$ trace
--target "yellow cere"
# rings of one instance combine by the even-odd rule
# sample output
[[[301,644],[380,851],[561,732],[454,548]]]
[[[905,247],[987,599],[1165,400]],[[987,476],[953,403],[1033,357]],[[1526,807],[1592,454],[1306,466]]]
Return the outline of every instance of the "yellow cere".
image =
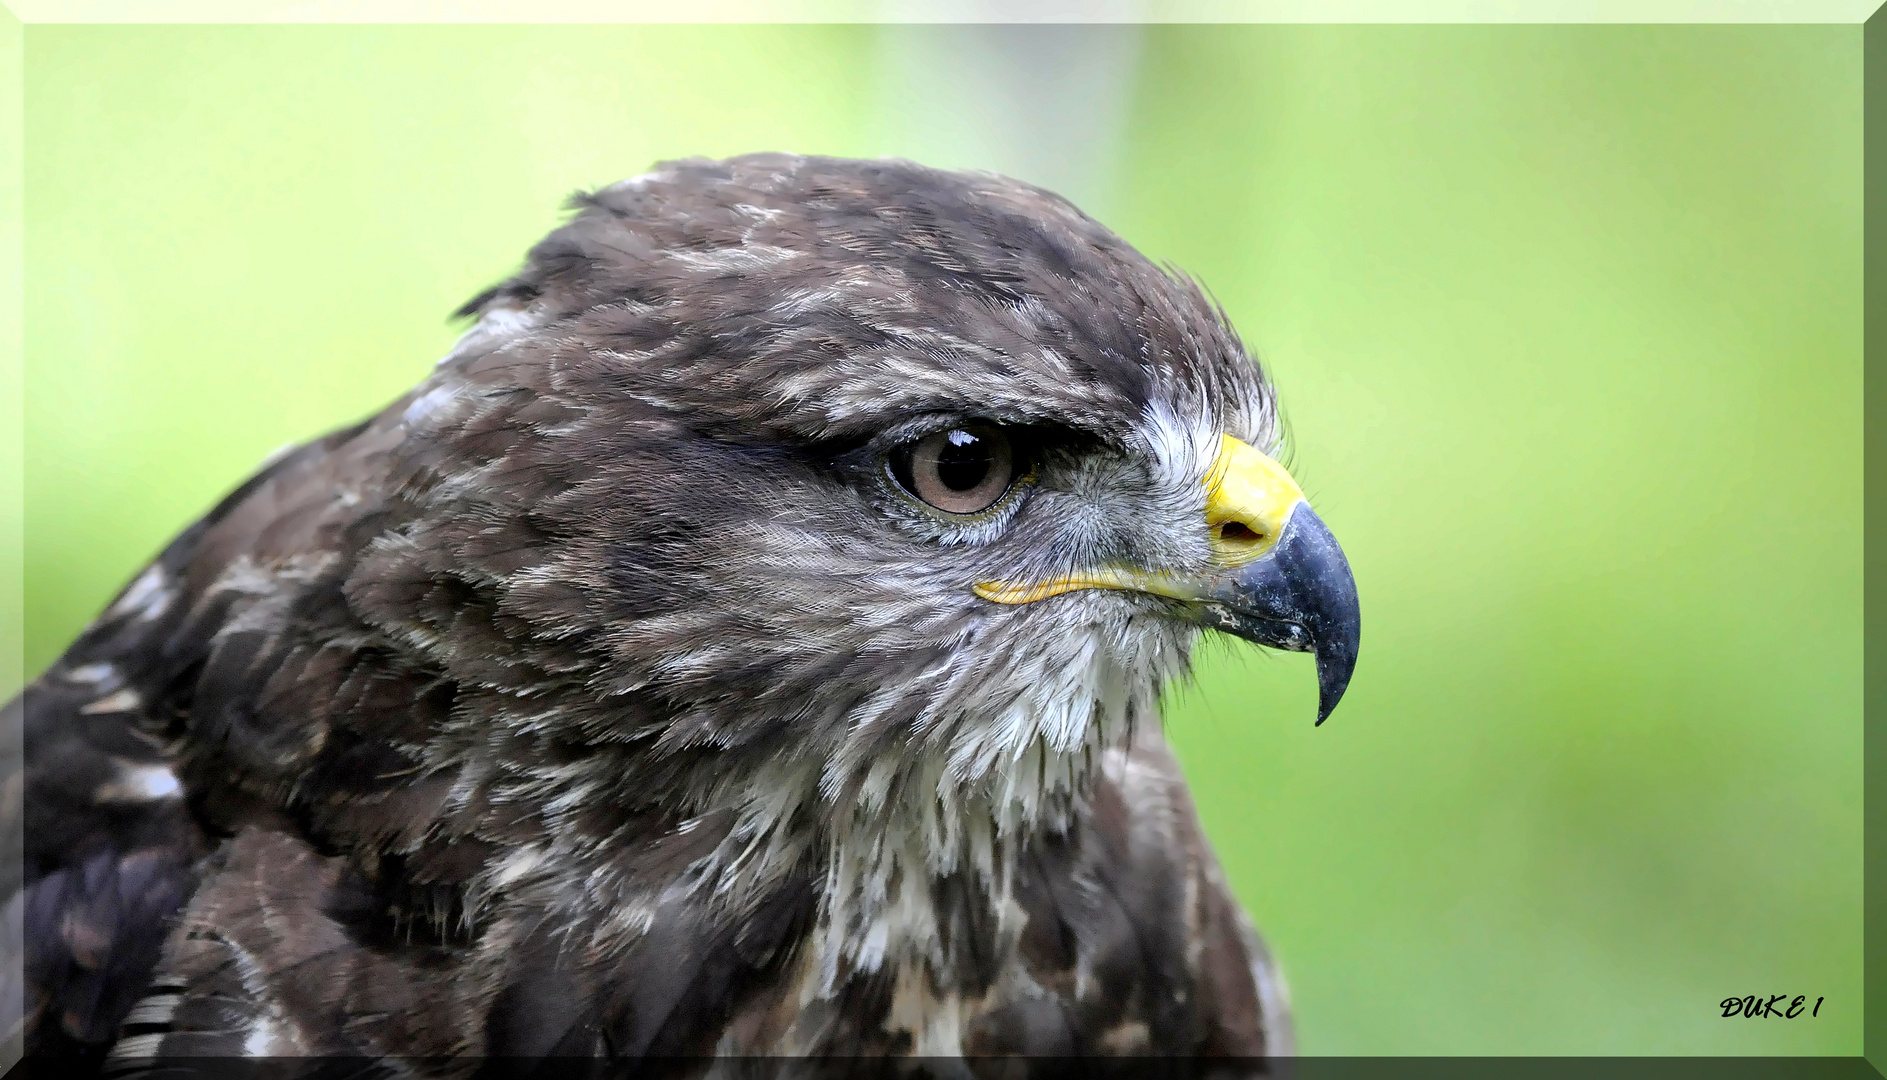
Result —
[[[1235,567],[1255,560],[1274,547],[1294,507],[1305,497],[1287,471],[1273,459],[1235,437],[1222,434],[1220,451],[1203,480],[1208,490],[1205,516],[1216,566]],[[1134,590],[1188,600],[1198,586],[1169,576],[1130,569],[1107,568],[1029,584],[982,582],[972,586],[977,596],[1001,604],[1024,604],[1078,590],[1096,588]]]
[[[1231,435],[1221,435],[1221,450],[1205,478],[1208,494],[1206,517],[1212,538],[1215,562],[1222,566],[1238,566],[1255,560],[1275,545],[1296,505],[1304,500],[1303,492],[1284,468],[1272,458]]]

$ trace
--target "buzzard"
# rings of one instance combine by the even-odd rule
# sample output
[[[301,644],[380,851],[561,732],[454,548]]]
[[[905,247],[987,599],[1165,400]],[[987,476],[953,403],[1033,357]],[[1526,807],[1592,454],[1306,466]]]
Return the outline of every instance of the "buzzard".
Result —
[[[1056,195],[1005,178],[878,161],[765,154],[678,162],[573,200],[573,217],[530,250],[525,268],[461,309],[476,321],[426,379],[375,417],[282,454],[176,539],[8,710],[25,739],[23,876],[5,884],[25,947],[24,1026],[28,1052],[129,1064],[156,1058],[349,1056],[462,1068],[482,1058],[768,1056],[1279,1055],[1292,1045],[1283,985],[1217,866],[1158,722],[1157,697],[1207,627],[1277,648],[1315,652],[1323,720],[1342,696],[1357,654],[1359,608],[1346,558],[1280,464],[1274,394],[1220,311],[1190,279],[1161,269]]]

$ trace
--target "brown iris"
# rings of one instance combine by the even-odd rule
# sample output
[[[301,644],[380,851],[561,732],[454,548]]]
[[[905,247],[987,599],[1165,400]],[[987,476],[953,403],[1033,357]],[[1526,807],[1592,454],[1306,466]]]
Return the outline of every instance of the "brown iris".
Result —
[[[1007,492],[1014,477],[1015,454],[1010,439],[1001,430],[985,424],[968,424],[929,435],[891,455],[893,475],[907,490],[935,508],[954,514],[973,514],[990,508]]]

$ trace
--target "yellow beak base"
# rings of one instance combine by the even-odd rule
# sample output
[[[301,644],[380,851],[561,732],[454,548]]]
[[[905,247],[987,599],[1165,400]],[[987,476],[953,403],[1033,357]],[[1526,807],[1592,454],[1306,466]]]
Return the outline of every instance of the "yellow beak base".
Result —
[[[1304,501],[1304,494],[1286,470],[1273,459],[1233,436],[1221,435],[1220,451],[1202,481],[1208,490],[1205,517],[1215,568],[1235,568],[1256,560],[1275,547],[1295,507]],[[978,596],[996,603],[1012,605],[1029,603],[1077,590],[1099,588],[1140,591],[1182,600],[1197,599],[1198,583],[1134,568],[1107,568],[1034,583],[982,582],[972,586]]]
[[[1302,491],[1286,470],[1272,458],[1231,435],[1221,435],[1221,449],[1205,480],[1208,491],[1206,519],[1212,540],[1215,562],[1222,567],[1238,567],[1259,558],[1276,545],[1294,508],[1305,499]]]

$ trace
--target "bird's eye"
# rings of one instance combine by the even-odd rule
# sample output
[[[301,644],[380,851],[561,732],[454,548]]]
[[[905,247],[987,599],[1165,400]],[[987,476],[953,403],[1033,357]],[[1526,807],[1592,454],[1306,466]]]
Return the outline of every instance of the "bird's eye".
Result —
[[[1001,430],[986,424],[967,424],[927,436],[892,453],[890,463],[895,478],[908,491],[932,507],[953,514],[974,514],[992,507],[1008,492],[1015,475],[1015,452],[1010,438]]]

